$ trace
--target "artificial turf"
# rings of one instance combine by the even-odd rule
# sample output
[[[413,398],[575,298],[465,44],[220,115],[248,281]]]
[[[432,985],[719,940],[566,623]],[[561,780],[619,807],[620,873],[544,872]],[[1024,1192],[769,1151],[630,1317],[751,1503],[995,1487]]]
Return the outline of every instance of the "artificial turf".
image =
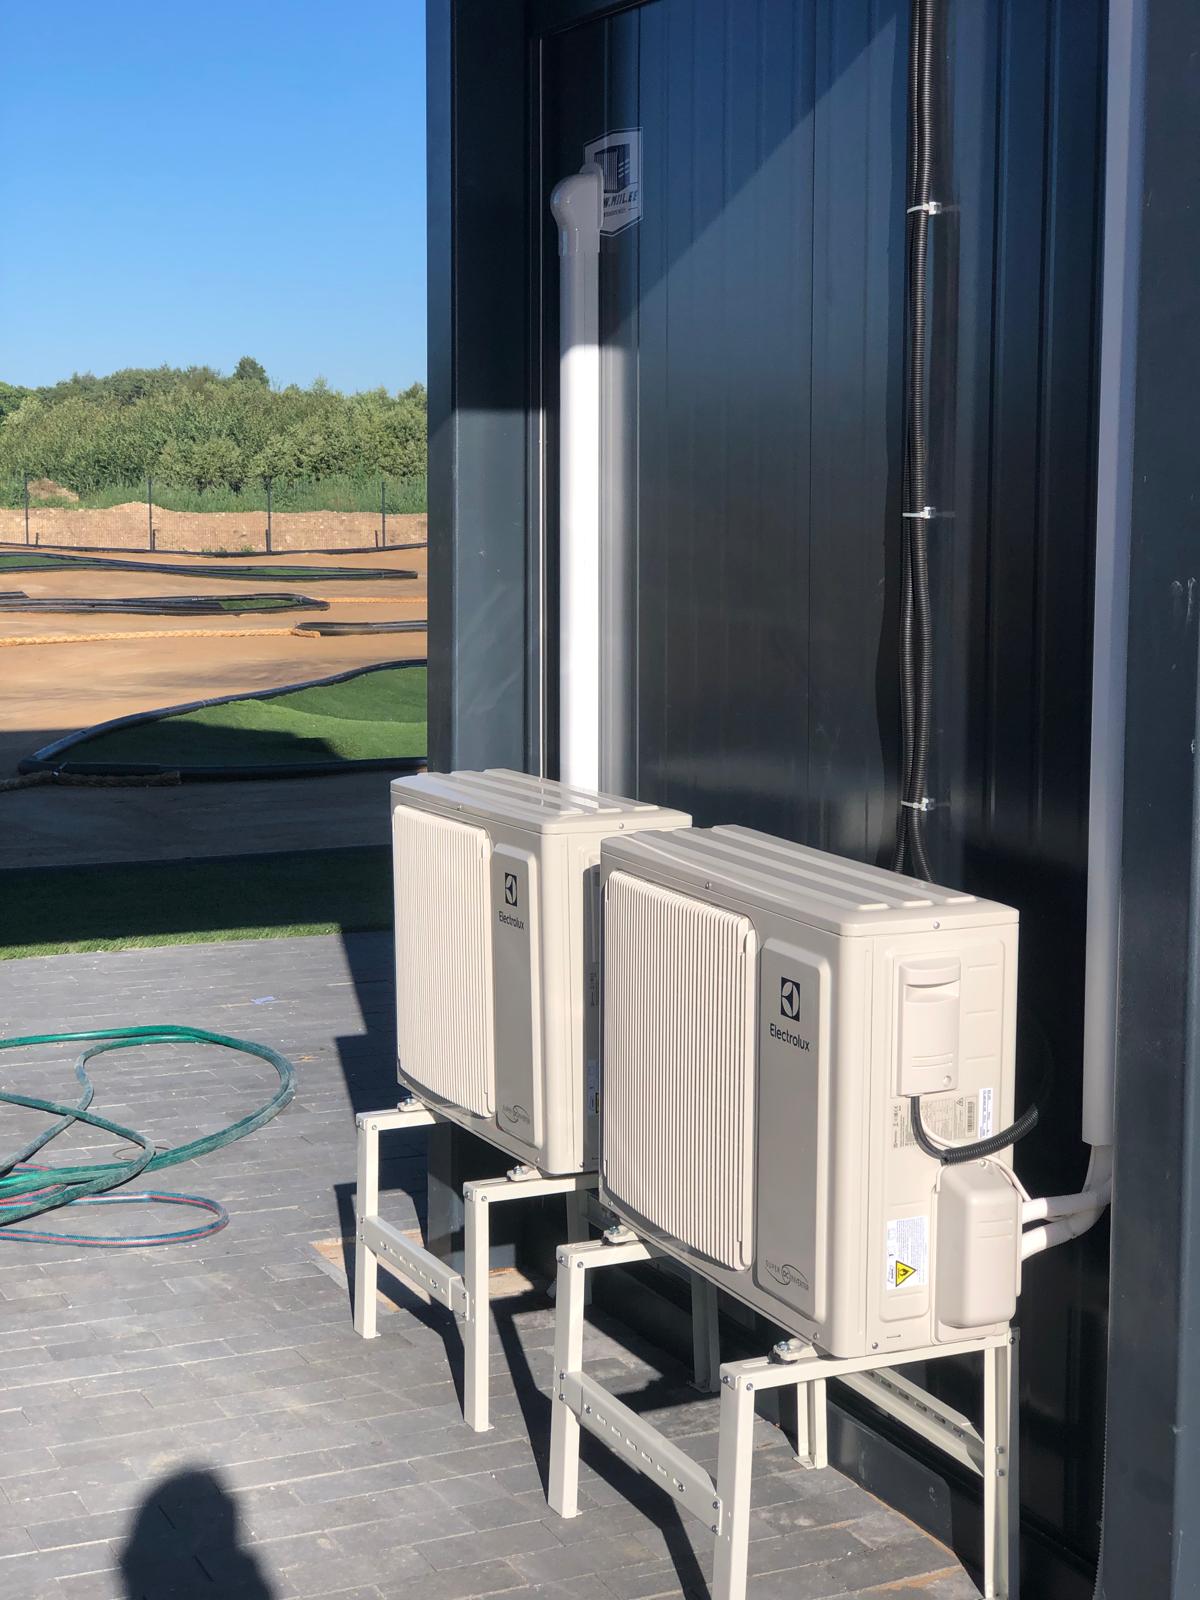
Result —
[[[9,870],[0,873],[0,960],[65,953],[153,947],[157,945],[274,938],[387,928],[392,917],[390,860],[386,847],[367,846],[318,851],[152,863]]]
[[[88,599],[76,597],[29,597],[22,593],[0,594],[0,610],[29,614],[80,614],[193,615],[236,614],[319,609],[328,609],[327,603],[294,593],[266,593],[231,596],[185,595],[114,597],[103,599]]]
[[[414,570],[394,567],[374,568],[282,564],[269,566],[229,565],[199,561],[172,563],[119,559],[106,556],[71,555],[33,550],[0,552],[0,573],[30,570],[125,570],[219,579],[287,582],[312,581],[410,580],[418,576]]]
[[[426,752],[426,667],[415,665],[368,670],[337,682],[297,689],[265,699],[246,698],[117,728],[77,742],[66,759],[91,763],[150,764],[168,768],[290,766],[300,763],[417,757]]]

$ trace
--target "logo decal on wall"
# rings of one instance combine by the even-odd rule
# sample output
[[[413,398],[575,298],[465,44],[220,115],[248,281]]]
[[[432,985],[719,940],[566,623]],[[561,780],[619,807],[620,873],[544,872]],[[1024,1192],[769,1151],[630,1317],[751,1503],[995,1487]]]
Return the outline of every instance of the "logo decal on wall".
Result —
[[[780,986],[780,1013],[786,1019],[794,1021],[799,1020],[801,1007],[800,994],[800,987],[797,980],[782,976]]]
[[[808,1292],[810,1285],[807,1276],[796,1266],[790,1262],[778,1263],[766,1258],[765,1265],[768,1272],[779,1284],[788,1287],[797,1286]]]
[[[641,128],[608,132],[584,146],[584,161],[599,166],[604,178],[603,213],[601,230],[605,235],[618,233],[638,222],[642,215],[641,172]]]

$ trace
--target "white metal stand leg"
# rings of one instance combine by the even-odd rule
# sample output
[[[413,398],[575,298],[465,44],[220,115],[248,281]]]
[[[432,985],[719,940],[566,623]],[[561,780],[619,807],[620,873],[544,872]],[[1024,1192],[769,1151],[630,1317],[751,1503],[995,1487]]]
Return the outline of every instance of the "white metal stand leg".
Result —
[[[1009,1342],[984,1353],[983,1459],[982,1463],[984,1498],[984,1600],[1015,1600],[1019,1590],[1019,1482],[1017,1472],[1017,1453],[1013,1446],[1016,1423],[1017,1344],[1015,1332]]]
[[[716,1498],[721,1508],[721,1517],[715,1552],[713,1600],[745,1600],[747,1589],[748,1545],[752,1487],[753,1451],[754,1385],[743,1378],[725,1373],[721,1379],[719,1450]]]
[[[796,1406],[797,1434],[796,1460],[804,1467],[817,1470],[828,1467],[827,1399],[825,1381],[813,1379],[804,1383],[798,1388]]]
[[[364,1235],[364,1219],[378,1212],[379,1172],[379,1126],[369,1114],[357,1117],[357,1154],[355,1284],[353,1313],[355,1330],[365,1339],[377,1337],[377,1292],[378,1258],[368,1247]]]
[[[467,1293],[467,1309],[459,1319],[464,1348],[464,1417],[469,1427],[478,1432],[489,1431],[490,1307],[489,1279],[490,1269],[490,1237],[488,1195],[480,1188],[469,1184],[464,1187],[465,1241],[464,1281]]]
[[[563,1386],[566,1374],[579,1372],[582,1368],[585,1291],[587,1275],[581,1261],[576,1261],[571,1252],[563,1251],[558,1256],[551,1446],[548,1489],[548,1503],[564,1519],[578,1515],[578,1490],[580,1443],[580,1424],[574,1412],[565,1402]]]
[[[904,1351],[898,1360],[913,1363],[983,1354],[985,1386],[983,1434],[964,1416],[892,1369],[897,1355],[826,1356],[797,1339],[782,1341],[769,1356],[727,1363],[720,1368],[720,1424],[716,1480],[677,1443],[582,1370],[585,1280],[589,1271],[651,1259],[656,1248],[627,1228],[609,1230],[603,1240],[565,1245],[558,1251],[556,1336],[549,1503],[561,1516],[577,1516],[580,1434],[585,1429],[672,1496],[675,1506],[701,1519],[716,1537],[712,1600],[746,1600],[752,1485],[755,1403],[759,1391],[790,1388],[796,1392],[798,1457],[811,1467],[827,1466],[827,1381],[837,1378],[984,1480],[986,1593],[988,1600],[1018,1600],[1015,1376],[1016,1340],[1009,1332]]]
[[[358,1116],[358,1167],[356,1201],[356,1286],[353,1326],[367,1339],[377,1333],[376,1289],[379,1267],[408,1281],[456,1315],[461,1329],[464,1351],[464,1418],[475,1432],[489,1429],[490,1303],[490,1205],[515,1200],[565,1194],[568,1202],[568,1225],[587,1231],[586,1194],[598,1185],[596,1173],[547,1178],[523,1164],[511,1170],[506,1178],[467,1184],[464,1189],[464,1266],[461,1274],[422,1244],[379,1216],[379,1135],[383,1131],[436,1126],[438,1117],[414,1096],[397,1108]]]
[[[589,1220],[589,1202],[591,1192],[585,1188],[566,1193],[565,1199],[566,1211],[566,1239],[568,1243],[586,1242],[591,1236],[591,1228]],[[590,1274],[585,1273],[585,1306],[591,1307],[592,1299],[592,1282]]]
[[[702,1392],[715,1393],[719,1387],[720,1356],[718,1298],[715,1285],[694,1272],[691,1276],[691,1296],[693,1339],[694,1387]]]
[[[588,1218],[588,1208],[589,1192],[583,1188],[567,1193],[565,1197],[566,1217],[566,1238],[569,1243],[583,1242],[590,1237]]]

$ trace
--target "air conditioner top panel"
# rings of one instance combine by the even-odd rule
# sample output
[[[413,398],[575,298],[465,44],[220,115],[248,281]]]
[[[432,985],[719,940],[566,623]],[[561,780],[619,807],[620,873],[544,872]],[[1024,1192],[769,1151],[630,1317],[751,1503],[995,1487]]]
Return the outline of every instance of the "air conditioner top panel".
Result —
[[[603,846],[604,864],[651,876],[661,875],[677,886],[692,884],[702,893],[716,890],[738,901],[774,908],[788,916],[842,936],[869,936],[898,929],[913,931],[932,924],[966,926],[1018,921],[1015,909],[741,827],[721,826],[708,830],[693,828],[607,840]]]
[[[491,769],[481,772],[426,773],[394,780],[391,785],[393,803],[404,803],[470,818],[482,818],[538,833],[618,831],[627,817],[638,827],[685,827],[691,819],[682,813],[620,797],[574,789],[553,781],[506,769]]]

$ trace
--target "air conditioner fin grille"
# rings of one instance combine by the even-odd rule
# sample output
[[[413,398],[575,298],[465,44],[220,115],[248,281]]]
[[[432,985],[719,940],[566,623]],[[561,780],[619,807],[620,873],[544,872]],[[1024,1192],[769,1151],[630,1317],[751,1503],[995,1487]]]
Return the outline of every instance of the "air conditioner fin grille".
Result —
[[[393,811],[398,1061],[406,1074],[435,1098],[483,1117],[494,1111],[494,1068],[489,867],[492,846],[484,829],[400,805]]]
[[[606,882],[603,1125],[605,1183],[613,1196],[651,1227],[705,1258],[735,1271],[752,1263],[753,1089],[756,939],[748,918],[615,871]]]

